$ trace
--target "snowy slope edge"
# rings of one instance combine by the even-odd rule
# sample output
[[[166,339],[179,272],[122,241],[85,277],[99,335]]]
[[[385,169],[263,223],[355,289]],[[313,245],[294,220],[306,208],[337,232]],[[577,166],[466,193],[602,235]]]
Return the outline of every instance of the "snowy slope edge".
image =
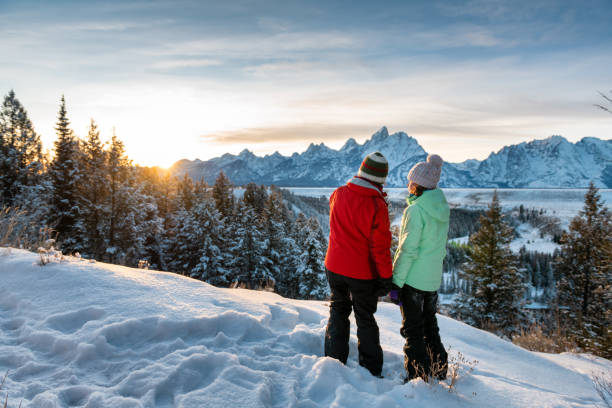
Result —
[[[205,283],[170,273],[147,271],[74,259],[38,266],[37,255],[23,251],[1,249],[0,265],[0,372],[10,371],[5,387],[11,401],[24,400],[24,407],[61,407],[76,406],[99,407],[225,407],[232,403],[258,407],[400,407],[409,404],[422,407],[459,406],[488,407],[586,407],[598,402],[589,377],[592,372],[612,369],[612,362],[587,355],[531,353],[489,334],[443,316],[440,320],[443,342],[454,352],[461,351],[469,360],[480,360],[472,375],[460,378],[455,393],[444,392],[448,386],[443,383],[432,387],[419,380],[403,385],[399,310],[392,304],[380,304],[377,314],[385,356],[384,379],[374,378],[357,364],[355,331],[352,322],[351,353],[347,367],[322,355],[322,343],[327,314],[326,302],[289,300],[272,293],[215,288]]]

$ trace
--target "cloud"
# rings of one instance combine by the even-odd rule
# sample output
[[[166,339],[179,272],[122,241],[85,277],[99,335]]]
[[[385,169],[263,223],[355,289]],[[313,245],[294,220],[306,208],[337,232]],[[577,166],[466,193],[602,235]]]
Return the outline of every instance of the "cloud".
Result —
[[[209,36],[195,40],[188,40],[159,44],[146,50],[145,54],[161,56],[214,56],[218,58],[228,57],[235,58],[256,58],[260,59],[269,58],[282,58],[289,54],[306,52],[323,51],[358,48],[358,40],[349,34],[335,31],[313,32],[284,32],[272,34],[251,33],[247,35]]]
[[[517,45],[517,40],[503,37],[492,28],[486,27],[482,25],[468,24],[457,24],[441,29],[424,30],[424,29],[413,31],[405,40],[410,46],[423,49],[463,48],[466,47],[507,47]]]
[[[94,21],[89,22],[72,24],[65,24],[53,26],[49,27],[49,31],[61,30],[62,31],[123,31],[134,28],[138,27],[142,27],[142,25],[134,22],[123,22],[101,21],[98,22]]]
[[[165,70],[168,69],[186,68],[199,67],[204,67],[217,66],[222,64],[222,62],[218,60],[213,59],[201,58],[196,58],[194,59],[172,59],[164,60],[156,62],[151,65],[153,68]]]
[[[270,127],[261,127],[240,129],[208,134],[201,136],[201,141],[223,144],[243,143],[252,144],[278,142],[305,141],[315,142],[324,141],[343,141],[352,137],[362,138],[366,135],[370,135],[374,130],[372,125],[349,124],[339,124],[335,123],[323,124],[304,123],[304,124]]]

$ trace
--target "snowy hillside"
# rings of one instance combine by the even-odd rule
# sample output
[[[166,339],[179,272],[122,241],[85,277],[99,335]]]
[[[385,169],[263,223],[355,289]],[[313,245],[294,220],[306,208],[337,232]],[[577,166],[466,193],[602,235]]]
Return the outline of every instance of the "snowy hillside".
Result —
[[[387,183],[387,187],[402,187],[406,185],[406,174],[415,163],[425,160],[427,153],[415,139],[400,131],[390,135],[386,127],[382,128],[361,145],[351,138],[338,151],[321,144],[311,144],[305,152],[287,157],[277,153],[260,158],[245,148],[238,156],[227,154],[207,161],[193,160],[181,160],[172,167],[173,172],[180,176],[186,173],[196,180],[203,178],[212,184],[220,171],[224,171],[234,183],[240,185],[250,182],[261,184],[275,184],[279,186],[332,187],[344,184],[356,171],[365,155],[374,151],[380,151],[387,157],[390,167]],[[470,160],[460,163],[445,163],[439,186],[461,188],[491,187],[500,188],[525,188],[586,187],[592,179],[598,187],[612,187],[612,140],[602,140],[595,138],[585,138],[574,144],[559,136],[505,147],[482,161]]]
[[[381,303],[377,314],[385,356],[384,379],[375,378],[357,364],[354,320],[352,326],[351,353],[347,367],[322,355],[323,333],[327,318],[327,302],[288,300],[272,293],[215,288],[205,283],[169,273],[147,271],[74,259],[38,266],[38,255],[19,250],[2,250],[0,257],[0,374],[10,370],[3,390],[9,393],[9,407],[16,406],[23,397],[24,407],[237,407],[431,407],[593,407],[598,401],[589,377],[591,373],[612,369],[612,362],[588,355],[551,355],[528,352],[490,334],[440,316],[442,339],[453,355],[461,351],[468,361],[479,360],[473,372],[468,374],[464,363],[454,392],[448,393],[448,381],[434,385],[425,384],[420,380],[404,385],[402,381],[402,339],[399,334],[400,316],[398,307]]]

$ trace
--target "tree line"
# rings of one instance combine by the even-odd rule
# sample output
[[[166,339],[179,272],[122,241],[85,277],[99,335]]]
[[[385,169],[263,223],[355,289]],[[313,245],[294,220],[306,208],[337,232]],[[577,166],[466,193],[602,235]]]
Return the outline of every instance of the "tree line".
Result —
[[[559,237],[560,249],[554,255],[534,254],[522,249],[518,254],[513,254],[509,245],[514,236],[513,228],[504,219],[497,194],[493,195],[488,211],[480,217],[478,231],[471,235],[467,246],[450,252],[449,264],[462,262],[460,274],[464,284],[456,301],[450,310],[450,314],[474,326],[490,330],[509,337],[515,336],[530,322],[523,306],[526,291],[529,286],[556,284],[549,298],[547,320],[543,322],[548,335],[554,334],[568,339],[582,350],[612,359],[612,218],[608,209],[602,201],[597,188],[591,183],[585,197],[584,207],[572,220],[568,229]]]
[[[213,186],[188,178],[178,179],[165,170],[135,166],[126,155],[123,143],[114,132],[108,144],[102,141],[96,122],[91,119],[85,139],[78,138],[71,128],[65,98],[61,98],[55,130],[57,134],[52,157],[44,155],[40,138],[36,133],[25,109],[11,90],[4,99],[0,113],[0,208],[19,208],[29,229],[26,234],[36,235],[50,227],[63,252],[101,261],[123,265],[155,268],[179,273],[223,287],[233,286],[273,290],[285,296],[296,298],[324,298],[327,292],[323,262],[327,241],[316,218],[288,210],[279,189],[247,184],[241,198],[234,193],[234,187],[222,172]]]

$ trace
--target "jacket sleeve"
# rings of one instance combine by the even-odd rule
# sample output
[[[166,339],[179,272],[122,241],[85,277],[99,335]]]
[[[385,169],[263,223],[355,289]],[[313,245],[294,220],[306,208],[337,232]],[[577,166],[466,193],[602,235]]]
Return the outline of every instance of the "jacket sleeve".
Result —
[[[369,247],[371,256],[374,261],[377,271],[378,277],[387,279],[392,277],[391,255],[390,254],[391,238],[390,225],[388,211],[386,204],[380,202],[378,198],[375,202],[375,213],[372,226],[369,243]]]
[[[406,281],[412,264],[418,255],[418,249],[422,231],[423,223],[420,212],[416,207],[412,206],[407,208],[403,215],[401,233],[399,239],[398,247],[393,262],[393,281],[397,286],[402,287]]]

